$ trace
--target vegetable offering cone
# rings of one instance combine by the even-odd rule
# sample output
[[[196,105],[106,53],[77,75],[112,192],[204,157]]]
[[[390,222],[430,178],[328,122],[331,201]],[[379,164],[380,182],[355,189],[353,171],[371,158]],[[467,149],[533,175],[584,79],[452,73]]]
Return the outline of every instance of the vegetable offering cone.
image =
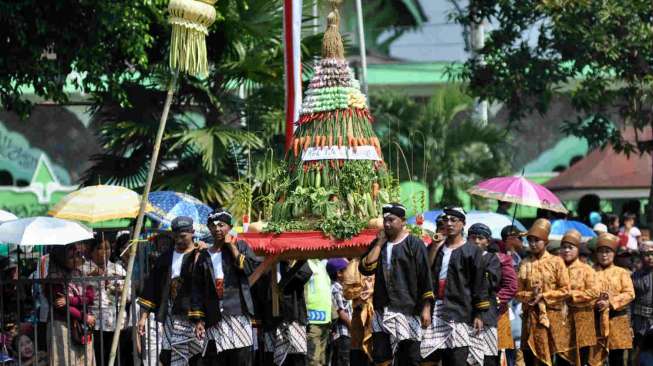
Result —
[[[291,174],[291,184],[287,194],[282,194],[272,221],[311,219],[324,219],[333,221],[354,219],[366,225],[369,220],[379,216],[382,204],[387,202],[391,196],[389,189],[393,182],[387,171],[383,161],[380,143],[372,128],[373,119],[368,109],[365,96],[360,90],[360,86],[343,55],[342,43],[338,30],[338,12],[335,6],[328,19],[329,23],[323,43],[323,58],[315,64],[315,71],[306,91],[298,124],[290,150],[287,156]],[[326,202],[315,202],[321,199]]]

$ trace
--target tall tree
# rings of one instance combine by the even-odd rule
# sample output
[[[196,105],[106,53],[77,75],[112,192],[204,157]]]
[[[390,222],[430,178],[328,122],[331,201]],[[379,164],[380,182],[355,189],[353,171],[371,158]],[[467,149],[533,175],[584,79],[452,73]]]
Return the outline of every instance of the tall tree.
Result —
[[[0,60],[0,103],[4,109],[13,110],[24,116],[29,112],[31,104],[22,94],[30,87],[37,96],[59,103],[68,101],[63,87],[69,82],[86,91],[97,91],[110,92],[120,98],[120,78],[130,77],[147,67],[152,60],[151,52],[157,42],[152,20],[159,16],[158,10],[165,8],[166,1],[128,0],[102,1],[97,0],[75,1],[38,1],[34,0],[4,1],[0,2],[0,46],[2,53]],[[74,70],[76,76],[69,76]]]
[[[634,153],[643,154],[653,152],[653,141],[641,137],[646,135],[639,132],[637,141],[625,141],[620,127],[631,127],[640,132],[653,125],[652,99],[653,29],[653,5],[652,1],[636,0],[573,1],[563,0],[533,1],[471,0],[465,14],[457,19],[464,25],[471,25],[485,19],[493,24],[484,48],[479,52],[483,59],[471,59],[465,65],[463,76],[469,83],[469,90],[475,96],[490,101],[502,102],[509,109],[511,121],[522,121],[526,114],[533,111],[543,113],[549,108],[553,95],[564,92],[581,115],[577,120],[566,121],[564,129],[567,133],[585,137],[593,147],[604,147],[610,144],[618,151],[628,154]],[[620,126],[612,126],[610,115],[618,115],[624,123]],[[653,203],[653,189],[648,201]],[[649,212],[649,220],[653,220],[653,212]]]
[[[484,126],[470,119],[469,112],[473,105],[473,100],[462,92],[458,86],[449,86],[436,91],[427,103],[421,104],[404,95],[385,93],[374,96],[371,103],[374,107],[375,127],[384,147],[384,154],[393,171],[397,170],[402,180],[412,179],[421,181],[428,187],[432,205],[437,207],[443,204],[461,204],[459,193],[481,179],[497,176],[508,172],[508,162],[503,152],[506,145],[507,133],[492,124]],[[442,188],[441,198],[437,197],[436,192]]]

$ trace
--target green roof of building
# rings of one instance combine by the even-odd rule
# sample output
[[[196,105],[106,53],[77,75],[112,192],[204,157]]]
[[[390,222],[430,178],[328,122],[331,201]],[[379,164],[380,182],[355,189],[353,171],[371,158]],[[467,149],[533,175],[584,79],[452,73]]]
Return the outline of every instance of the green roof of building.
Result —
[[[586,139],[573,136],[567,136],[559,141],[555,146],[543,152],[534,160],[527,164],[524,168],[524,175],[536,175],[544,173],[553,173],[555,168],[561,166],[565,168],[569,167],[570,160],[576,156],[584,156],[588,153],[589,147],[588,143]]]
[[[451,74],[457,72],[461,69],[462,64],[446,62],[432,62],[430,63],[406,63],[376,64],[368,65],[367,75],[368,79],[368,84],[372,86],[389,85],[418,85],[441,84],[451,82]]]

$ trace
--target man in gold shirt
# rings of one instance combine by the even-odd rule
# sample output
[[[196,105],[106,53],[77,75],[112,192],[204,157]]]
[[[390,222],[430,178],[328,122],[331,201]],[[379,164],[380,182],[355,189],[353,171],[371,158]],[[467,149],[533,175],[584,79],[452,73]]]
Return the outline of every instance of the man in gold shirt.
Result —
[[[522,351],[526,365],[535,365],[542,364],[552,366],[552,354],[558,352],[555,341],[564,325],[563,305],[569,294],[569,277],[568,272],[562,259],[547,252],[546,248],[551,227],[550,221],[544,219],[537,219],[527,233],[530,250],[530,257],[522,262],[519,270],[517,298],[523,305]]]
[[[596,316],[599,320],[598,325],[598,344],[590,349],[590,366],[601,366],[607,357],[609,366],[625,366],[624,353],[625,349],[632,349],[633,341],[633,333],[628,312],[628,307],[635,297],[635,293],[630,272],[625,269],[614,265],[615,254],[619,244],[619,237],[609,233],[601,233],[597,240],[596,247],[597,253],[596,258],[598,264],[595,268],[599,285],[600,294],[595,306]]]
[[[573,365],[580,366],[588,363],[590,347],[597,345],[594,311],[594,305],[599,296],[599,289],[595,271],[587,264],[579,260],[579,254],[581,242],[581,233],[573,229],[566,232],[561,240],[560,255],[568,269],[570,281],[570,293],[567,299],[568,315],[566,325],[562,328],[562,332],[556,340],[556,344],[562,344],[566,349],[559,350],[557,365],[562,366]]]

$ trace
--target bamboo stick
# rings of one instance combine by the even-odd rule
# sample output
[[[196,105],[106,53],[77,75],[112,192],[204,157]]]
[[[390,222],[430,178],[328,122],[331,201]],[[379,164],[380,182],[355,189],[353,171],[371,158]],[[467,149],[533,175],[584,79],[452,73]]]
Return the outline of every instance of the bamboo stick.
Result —
[[[156,167],[162,139],[174,93],[178,76],[178,71],[174,71],[168,86],[167,94],[156,137],[145,186],[143,192],[139,212],[133,234],[132,238],[130,254],[126,276],[120,300],[120,306],[117,319],[116,331],[114,332],[108,365],[113,366],[115,361],[120,335],[124,320],[124,315],[126,311],[126,306],[128,291],[131,285],[131,280],[135,258],[137,253],[137,246],[144,220],[144,215],[148,200],[148,196],[150,191]]]

